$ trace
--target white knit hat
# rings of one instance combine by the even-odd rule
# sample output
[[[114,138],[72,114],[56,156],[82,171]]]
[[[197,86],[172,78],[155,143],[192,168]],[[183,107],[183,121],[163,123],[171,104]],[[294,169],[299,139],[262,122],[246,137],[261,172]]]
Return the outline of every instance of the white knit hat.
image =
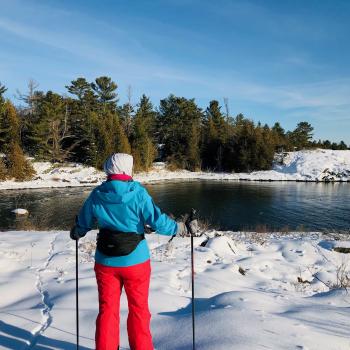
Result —
[[[124,153],[115,153],[106,160],[104,164],[104,170],[107,175],[116,174],[125,174],[131,176],[132,176],[133,162],[133,158],[131,155]]]

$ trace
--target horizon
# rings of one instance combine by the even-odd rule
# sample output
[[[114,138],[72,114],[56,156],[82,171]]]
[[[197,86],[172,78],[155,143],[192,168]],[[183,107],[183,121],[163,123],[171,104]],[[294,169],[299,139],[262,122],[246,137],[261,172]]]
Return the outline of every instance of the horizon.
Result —
[[[81,76],[90,81],[101,75],[110,76],[118,85],[118,94],[121,103],[126,102],[128,85],[132,87],[132,103],[136,104],[143,93],[150,97],[154,105],[158,106],[160,100],[172,94],[194,99],[201,108],[205,109],[211,99],[217,99],[223,107],[223,98],[228,98],[231,116],[242,114],[255,121],[272,126],[277,121],[287,130],[293,130],[300,121],[308,121],[314,128],[314,139],[328,140],[350,144],[350,74],[350,47],[346,45],[350,32],[350,25],[347,20],[350,10],[350,3],[345,1],[330,1],[290,2],[267,1],[262,5],[257,1],[219,1],[214,5],[208,1],[156,1],[149,3],[126,4],[121,1],[104,1],[104,8],[96,1],[85,2],[81,1],[31,1],[16,0],[9,2],[0,0],[2,11],[0,15],[0,41],[2,49],[0,53],[0,82],[8,88],[6,96],[13,100],[17,89],[25,94],[27,82],[32,78],[40,84],[38,90],[51,90],[69,95],[64,86]]]

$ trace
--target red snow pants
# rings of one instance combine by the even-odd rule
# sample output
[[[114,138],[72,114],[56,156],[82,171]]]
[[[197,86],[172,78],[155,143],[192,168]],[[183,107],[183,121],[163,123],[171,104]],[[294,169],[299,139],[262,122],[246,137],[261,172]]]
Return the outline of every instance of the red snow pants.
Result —
[[[95,271],[98,288],[99,302],[99,313],[96,322],[96,332],[95,336],[96,344],[96,350],[117,350],[119,345],[119,321],[120,297],[123,286],[127,296],[129,312],[127,322],[127,327],[129,343],[131,350],[153,350],[152,338],[150,331],[150,322],[151,316],[148,306],[148,300],[150,277],[151,271],[150,262],[149,260],[143,263],[128,267],[111,267],[95,263]]]

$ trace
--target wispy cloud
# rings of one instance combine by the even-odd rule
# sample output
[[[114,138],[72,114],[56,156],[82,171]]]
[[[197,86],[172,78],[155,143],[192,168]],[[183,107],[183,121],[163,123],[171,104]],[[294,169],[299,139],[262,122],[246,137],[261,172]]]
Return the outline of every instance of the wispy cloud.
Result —
[[[2,30],[17,36],[23,39],[38,43],[57,50],[63,50],[68,54],[72,54],[82,58],[105,66],[107,71],[111,69],[114,70],[119,68],[122,72],[129,72],[130,77],[137,77],[141,79],[152,76],[161,79],[179,81],[187,81],[189,75],[182,74],[181,71],[163,64],[152,62],[152,57],[147,57],[145,52],[137,56],[132,56],[127,52],[127,48],[123,48],[116,45],[109,47],[97,38],[93,38],[85,34],[77,33],[70,35],[66,32],[62,31],[57,32],[30,25],[25,25],[8,19],[0,18],[0,31]],[[141,46],[136,49],[143,48]]]
[[[260,103],[270,104],[283,109],[300,108],[340,107],[345,106],[349,106],[350,86],[350,78],[320,81],[313,83],[308,83],[293,85],[289,85],[273,86],[254,82],[240,81],[236,81],[231,84],[225,81],[225,87],[220,90],[226,93],[243,99],[250,100]]]

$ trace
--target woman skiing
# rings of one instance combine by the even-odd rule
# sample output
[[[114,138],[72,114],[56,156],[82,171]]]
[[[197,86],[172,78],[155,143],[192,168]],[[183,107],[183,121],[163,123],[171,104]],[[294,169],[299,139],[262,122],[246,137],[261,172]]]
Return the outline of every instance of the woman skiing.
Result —
[[[114,350],[119,349],[119,318],[120,296],[123,286],[127,296],[129,312],[127,322],[128,337],[131,350],[153,350],[152,339],[150,329],[150,314],[148,306],[148,299],[151,269],[149,250],[144,235],[145,225],[149,225],[156,233],[172,236],[186,233],[186,228],[183,222],[178,223],[162,213],[155,204],[145,188],[139,183],[132,180],[133,159],[131,155],[121,153],[117,153],[108,158],[104,165],[104,170],[107,176],[107,180],[93,190],[83,205],[76,219],[76,224],[72,229],[70,235],[72,239],[76,240],[85,235],[93,226],[96,220],[99,229],[95,259],[95,271],[98,288],[99,304],[99,312],[96,322],[96,350]]]

